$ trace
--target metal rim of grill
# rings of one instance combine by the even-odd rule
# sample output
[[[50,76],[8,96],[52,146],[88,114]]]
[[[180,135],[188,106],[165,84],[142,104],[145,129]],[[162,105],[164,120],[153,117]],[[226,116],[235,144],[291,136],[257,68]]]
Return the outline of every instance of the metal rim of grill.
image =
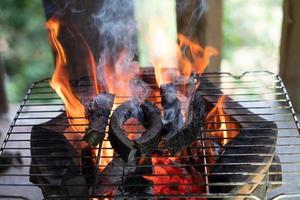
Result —
[[[249,183],[243,182],[231,183],[236,185],[251,184],[265,184],[269,186],[281,184],[279,188],[268,191],[267,198],[278,199],[289,197],[294,198],[300,198],[300,139],[299,132],[300,128],[299,123],[286,89],[279,75],[264,71],[244,72],[241,76],[235,76],[229,73],[205,73],[201,76],[206,78],[216,85],[214,88],[205,88],[213,91],[217,88],[237,102],[244,106],[241,108],[224,108],[226,113],[226,109],[249,109],[254,113],[272,122],[276,123],[278,134],[275,150],[281,161],[271,165],[281,165],[283,171],[279,172],[272,172],[273,175],[278,174],[282,175],[282,181],[278,182],[266,181]],[[62,101],[50,87],[48,83],[49,78],[33,83],[26,94],[10,126],[1,148],[0,155],[5,156],[5,152],[17,151],[21,151],[21,157],[24,163],[18,165],[4,164],[0,163],[0,167],[20,167],[11,172],[0,173],[0,193],[4,193],[0,198],[17,198],[24,199],[28,198],[17,192],[12,195],[11,191],[21,188],[24,190],[31,190],[35,192],[39,190],[35,185],[29,182],[29,170],[31,157],[30,150],[30,141],[31,127],[54,118],[64,111]],[[217,194],[206,193],[202,194],[192,194],[159,196],[151,196],[158,199],[171,198],[189,198],[193,197],[202,198],[225,198],[243,197],[251,199],[258,199],[255,196],[241,193]],[[110,198],[110,196],[99,196],[92,192],[85,197],[94,198]],[[264,165],[267,163],[243,163],[246,165]],[[241,123],[247,123],[252,124],[261,123],[258,121],[244,121]],[[60,176],[57,174],[42,174],[39,176]],[[207,187],[212,183],[206,182],[196,184],[203,185]],[[50,196],[45,199],[56,199],[58,196]],[[211,96],[220,96],[221,94],[210,93]],[[99,160],[102,156],[98,153],[96,159]],[[205,168],[210,165],[204,162],[203,167]],[[148,196],[139,196],[139,198],[152,198]],[[202,175],[205,177],[208,175],[206,170]],[[126,195],[113,196],[116,197],[122,197],[126,198]],[[253,155],[256,156],[271,156],[267,154],[263,155]],[[15,155],[6,156],[14,159]],[[73,198],[84,198],[79,196],[73,196]],[[244,172],[239,175],[244,175],[248,172]],[[238,113],[235,115],[243,115],[243,113]],[[97,173],[96,178],[102,174]],[[67,197],[59,196],[61,198],[69,198]],[[205,81],[200,83],[205,85]],[[67,134],[75,133],[71,131]],[[220,171],[220,175],[225,174]],[[202,159],[206,160],[205,155]],[[198,76],[194,77],[198,80]]]

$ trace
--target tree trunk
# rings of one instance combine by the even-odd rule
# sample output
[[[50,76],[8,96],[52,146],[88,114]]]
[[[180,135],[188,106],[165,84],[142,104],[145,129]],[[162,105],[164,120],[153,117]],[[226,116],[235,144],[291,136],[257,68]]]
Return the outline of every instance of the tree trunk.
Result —
[[[1,115],[7,112],[8,109],[7,104],[6,94],[5,90],[4,81],[4,65],[2,55],[0,55],[0,115]]]
[[[299,57],[300,47],[300,0],[284,0],[283,9],[284,13],[283,15],[282,34],[280,52],[280,74],[284,82],[289,94],[294,106],[297,111],[300,111],[300,94],[299,90],[300,80],[300,61]]]
[[[94,24],[93,15],[97,13],[102,4],[102,0],[95,0],[91,1],[81,0],[69,0],[65,1],[55,0],[43,0],[44,6],[45,11],[47,20],[53,17],[60,19],[60,27],[59,40],[62,44],[66,53],[67,58],[68,62],[68,66],[69,78],[74,80],[85,76],[88,77],[88,72],[85,58],[89,58],[87,47],[83,41],[83,38],[88,45],[96,61],[99,59],[101,45],[99,32]]]

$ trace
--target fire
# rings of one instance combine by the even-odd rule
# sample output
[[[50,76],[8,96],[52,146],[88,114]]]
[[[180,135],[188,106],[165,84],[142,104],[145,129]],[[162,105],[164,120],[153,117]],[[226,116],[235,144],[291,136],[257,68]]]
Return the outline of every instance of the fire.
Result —
[[[69,80],[67,69],[67,61],[64,49],[58,39],[60,24],[59,20],[55,18],[52,18],[45,24],[49,31],[49,38],[54,49],[56,53],[56,67],[50,82],[51,87],[53,88],[63,101],[65,106],[66,112],[72,129],[80,133],[80,134],[84,132],[87,127],[88,121],[85,117],[85,109],[81,102],[73,93],[70,85]],[[81,37],[82,40],[87,49],[88,53],[87,63],[90,76],[92,81],[93,87],[95,90],[93,95],[97,95],[100,90],[97,80],[96,75],[96,66],[93,55],[86,41]],[[99,161],[99,170],[101,171],[111,160],[113,156],[113,151],[110,143],[107,139],[107,134],[106,136],[106,141],[103,142],[101,148],[101,158]],[[95,150],[94,153],[96,156],[99,150]],[[116,107],[116,105],[113,106]]]
[[[97,80],[97,76],[96,65],[94,57],[92,52],[89,46],[84,38],[80,35],[85,46],[86,46],[88,53],[89,57],[88,55],[88,61],[85,63],[90,63],[89,68],[88,66],[89,75],[91,78],[93,87],[95,91],[94,90],[94,95],[98,94],[100,92],[100,88]]]
[[[57,56],[56,57],[56,66],[52,78],[50,82],[51,87],[53,88],[63,101],[65,106],[67,115],[69,120],[69,122],[73,129],[79,132],[84,132],[86,127],[85,125],[89,122],[84,118],[85,111],[84,107],[75,95],[73,93],[69,81],[68,73],[66,68],[67,66],[67,61],[64,49],[58,39],[60,25],[58,19],[52,18],[45,24],[49,31],[49,37]]]
[[[202,47],[181,34],[178,35],[178,44],[169,39],[163,28],[166,24],[161,19],[150,21],[150,29],[153,30],[152,34],[147,38],[151,59],[155,69],[155,75],[158,86],[175,81],[180,77],[189,78],[192,73],[202,74],[209,63],[210,57],[218,54],[217,50],[211,47]],[[70,83],[67,68],[67,60],[64,49],[58,38],[60,26],[59,20],[52,18],[45,24],[49,30],[49,37],[57,56],[56,57],[56,67],[51,80],[50,84],[63,101],[69,121],[70,127],[76,131],[81,133],[85,131],[88,121],[85,117],[85,108],[77,97],[73,92]],[[90,67],[89,74],[93,84],[95,91],[93,95],[97,95],[103,87],[107,92],[123,97],[114,102],[113,111],[121,103],[129,99],[132,94],[130,87],[130,80],[139,72],[139,65],[128,60],[129,53],[125,48],[120,52],[117,59],[102,58],[103,69],[102,74],[105,80],[105,85],[99,85],[97,79],[97,74],[95,61],[92,52],[84,38],[82,36],[82,41],[86,48],[88,53],[87,62]],[[190,172],[185,168],[175,166],[178,161],[174,158],[160,158],[155,156],[151,158],[154,168],[154,176],[145,176],[145,178],[154,182],[154,193],[157,195],[183,195],[187,193],[192,194],[200,194],[205,192],[205,188],[197,183],[203,183],[202,176]],[[223,105],[224,95],[219,100],[217,104],[207,116],[206,122],[214,122],[206,127],[209,130],[218,129],[210,134],[218,138],[223,146],[230,141],[227,137],[235,137],[239,132],[227,130],[237,128],[236,124],[231,124],[225,123],[233,120],[228,116],[224,116]],[[113,158],[114,152],[106,134],[105,139],[101,145],[99,165],[99,171],[103,170]],[[130,139],[136,139],[137,135],[129,133],[142,128],[135,127],[127,130]],[[98,147],[97,147],[93,154],[98,155]],[[168,52],[175,49],[175,55]],[[176,200],[180,198],[170,198]],[[190,198],[195,200],[200,198]],[[108,132],[108,126],[105,131]]]
[[[155,70],[155,75],[158,86],[169,83],[173,82],[179,75],[178,70],[176,59],[177,61],[176,55],[177,45],[169,36],[165,28],[167,25],[163,20],[159,19],[151,19],[149,26],[152,31],[147,40],[150,52],[150,58]]]
[[[200,75],[203,73],[210,62],[210,57],[213,56],[218,55],[218,51],[214,48],[210,46],[208,46],[204,48],[202,47],[197,43],[190,40],[185,36],[183,34],[179,34],[178,36],[179,44],[181,51],[178,52],[178,60],[180,64],[179,66],[183,76],[188,77],[192,74],[190,73],[193,72]],[[191,58],[188,57],[188,55],[187,51],[189,51],[191,55]],[[183,54],[182,49],[185,49]]]
[[[101,145],[101,149],[99,163],[99,171],[101,172],[111,161],[113,159],[114,151],[109,140],[108,139],[108,135],[106,132],[105,137],[104,140]],[[98,145],[95,151],[95,155],[99,154],[98,153],[98,147],[99,147]],[[117,105],[114,103],[112,110],[116,109]],[[109,131],[109,127],[107,125],[106,127],[106,131],[107,133]]]
[[[153,181],[154,193],[156,195],[178,195],[193,194],[197,195],[205,192],[205,188],[201,185],[197,185],[197,183],[203,183],[202,177],[195,174],[191,174],[184,168],[176,166],[173,160],[177,160],[174,158],[169,158],[171,157],[166,158],[153,156],[152,159],[152,163],[154,167],[154,171],[153,176],[143,176],[147,179]],[[198,197],[191,197],[188,199],[194,200],[198,200],[203,199]],[[179,197],[170,198],[170,200],[177,200],[182,199]]]
[[[213,132],[208,133],[213,137],[219,138],[219,141],[223,146],[227,144],[232,138],[236,137],[239,133],[238,129],[239,127],[237,123],[229,116],[224,112],[223,105],[224,100],[226,96],[222,95],[218,100],[217,103],[213,109],[209,112],[205,120],[206,124],[207,122],[206,130],[213,130]]]
[[[130,85],[130,80],[137,74],[139,70],[139,66],[138,63],[129,61],[128,58],[128,51],[124,48],[120,53],[118,57],[117,61],[113,62],[106,58],[103,59],[102,64],[104,65],[103,74],[108,92],[111,93],[119,95],[117,96],[122,96],[122,101],[117,103],[121,103],[127,100],[131,94]]]

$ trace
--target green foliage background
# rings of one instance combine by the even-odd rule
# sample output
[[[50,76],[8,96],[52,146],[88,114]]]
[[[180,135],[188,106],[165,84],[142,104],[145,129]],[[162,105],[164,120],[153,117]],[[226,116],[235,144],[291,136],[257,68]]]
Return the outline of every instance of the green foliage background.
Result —
[[[13,102],[20,101],[30,84],[34,81],[51,76],[53,68],[53,56],[48,42],[47,33],[44,27],[45,17],[42,2],[42,0],[0,0],[0,52],[4,58],[5,68],[7,75],[7,94],[9,101]]]
[[[278,72],[279,58],[279,49],[281,33],[282,13],[282,8],[283,0],[224,0],[223,31],[223,47],[222,51],[223,55],[222,66],[222,70],[238,74],[247,70],[268,70],[276,73]]]

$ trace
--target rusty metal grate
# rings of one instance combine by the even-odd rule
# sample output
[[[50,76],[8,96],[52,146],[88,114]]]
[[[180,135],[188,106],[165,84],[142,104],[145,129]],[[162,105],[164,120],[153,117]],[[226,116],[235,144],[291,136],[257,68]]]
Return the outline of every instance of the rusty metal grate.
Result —
[[[258,199],[255,190],[262,186],[267,190],[267,199],[300,199],[300,147],[299,124],[287,92],[280,77],[269,72],[255,72],[247,72],[240,76],[234,76],[229,73],[206,73],[200,77],[195,77],[195,80],[200,81],[204,91],[203,95],[208,97],[212,104],[216,103],[216,99],[223,94],[228,96],[225,108],[225,113],[244,125],[238,131],[245,131],[255,129],[258,134],[254,137],[250,136],[243,138],[249,141],[261,138],[273,138],[263,133],[277,132],[276,144],[265,144],[276,148],[274,153],[248,153],[227,155],[231,158],[232,163],[222,163],[217,165],[232,166],[237,165],[244,166],[268,166],[268,170],[263,172],[227,172],[221,171],[211,174],[208,169],[212,166],[207,161],[208,157],[203,149],[209,149],[209,146],[199,147],[205,153],[198,155],[204,162],[196,164],[204,169],[200,174],[204,177],[202,182],[184,183],[180,184],[188,184],[200,185],[206,187],[206,192],[200,194],[192,193],[161,195],[138,195],[134,199],[198,199],[204,198],[209,199],[232,199],[237,198]],[[47,78],[32,84],[21,104],[3,142],[0,153],[5,158],[22,158],[23,163],[0,163],[0,169],[10,168],[0,171],[0,198],[7,199],[42,199],[43,195],[38,187],[29,181],[30,176],[29,172],[32,158],[31,131],[32,126],[40,124],[50,120],[64,112],[63,103],[50,87]],[[97,182],[95,180],[92,189],[84,196],[72,195],[68,196],[50,195],[43,197],[47,199],[86,199],[90,198],[109,199],[133,199],[134,197],[125,193],[110,195],[96,194]],[[215,178],[220,176],[240,176],[261,175],[265,177],[276,176],[282,176],[280,180],[267,179],[239,182],[209,181],[212,174]],[[210,191],[211,186],[236,186],[251,185],[256,188],[250,193],[243,192],[219,193]],[[256,161],[244,163],[237,162],[240,156],[265,157],[274,156],[275,152],[279,159],[269,163]],[[200,130],[201,134],[200,141],[208,140],[207,131]],[[61,174],[34,174],[39,177],[61,176]],[[264,127],[258,125],[265,122],[277,124],[276,126]],[[103,175],[96,170],[94,174],[97,180]],[[110,176],[122,175],[122,171],[105,175]],[[264,145],[248,144],[254,148],[259,148]],[[42,183],[38,186],[61,186]],[[279,170],[273,171],[269,168],[280,166]],[[101,157],[100,152],[94,157],[98,161]],[[230,144],[225,148],[239,148]],[[20,155],[6,153],[20,151]],[[171,165],[162,163],[161,167],[166,167]],[[255,121],[251,116],[260,116]],[[174,167],[185,167],[184,163]],[[178,155],[186,158],[192,155]],[[51,126],[62,126],[59,124],[51,124]],[[108,183],[107,187],[114,187]],[[134,188],[136,183],[131,183]],[[124,163],[123,168],[128,166]],[[68,134],[73,134],[69,130]],[[47,149],[52,147],[43,147]]]

